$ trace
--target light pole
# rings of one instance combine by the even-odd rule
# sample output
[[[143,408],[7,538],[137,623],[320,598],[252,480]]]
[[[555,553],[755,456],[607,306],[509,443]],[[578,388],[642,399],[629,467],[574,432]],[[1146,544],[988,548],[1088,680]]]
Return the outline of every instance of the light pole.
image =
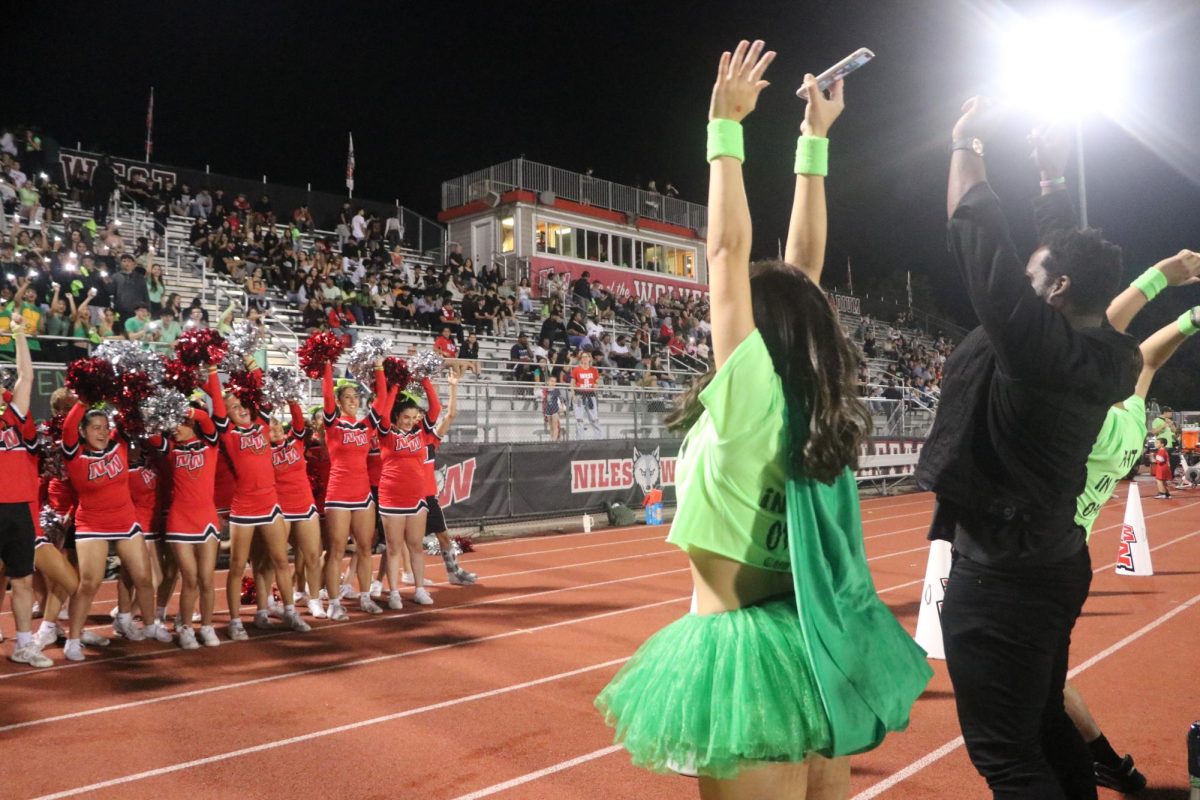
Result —
[[[1088,216],[1086,186],[1085,159],[1083,141],[1083,128],[1082,119],[1077,119],[1075,126],[1078,191],[1079,218],[1081,227],[1088,228]]]

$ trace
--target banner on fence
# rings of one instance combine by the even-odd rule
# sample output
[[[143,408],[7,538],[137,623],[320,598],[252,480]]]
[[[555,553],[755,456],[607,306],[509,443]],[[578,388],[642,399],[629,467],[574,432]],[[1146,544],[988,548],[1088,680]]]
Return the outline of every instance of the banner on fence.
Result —
[[[647,492],[657,488],[662,491],[666,502],[674,502],[675,463],[679,445],[679,440],[643,440],[636,443],[622,440],[576,441],[550,449],[540,446],[512,445],[513,488],[512,497],[514,516],[560,509],[567,513],[595,510],[606,503],[619,502],[632,507],[640,507]]]
[[[835,309],[839,312],[855,314],[857,315],[861,314],[861,302],[860,298],[848,295],[836,294],[830,294],[834,302]]]
[[[507,447],[475,445],[446,445],[438,449],[436,461],[436,474],[439,502],[448,520],[499,518],[511,516],[509,497],[509,453]]]

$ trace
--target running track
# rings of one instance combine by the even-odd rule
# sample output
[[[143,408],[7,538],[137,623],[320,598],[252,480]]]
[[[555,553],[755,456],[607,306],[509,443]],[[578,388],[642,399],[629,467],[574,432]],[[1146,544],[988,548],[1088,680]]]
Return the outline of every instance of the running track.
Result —
[[[331,797],[453,799],[694,798],[694,781],[633,769],[590,704],[593,697],[645,638],[688,610],[690,584],[684,555],[662,541],[666,529],[639,527],[484,543],[462,561],[482,578],[477,587],[436,586],[437,605],[370,617],[353,611],[349,624],[316,623],[308,635],[250,631],[251,642],[189,652],[156,643],[117,643],[81,665],[63,661],[58,648],[48,650],[57,667],[37,672],[0,663],[0,743],[9,767],[0,781],[0,798]],[[1099,518],[1092,545],[1095,582],[1072,643],[1074,678],[1118,752],[1131,751],[1161,798],[1186,797],[1185,731],[1200,711],[1193,656],[1200,652],[1200,496],[1181,495],[1170,502],[1143,500],[1157,574],[1150,578],[1116,576],[1113,567],[1127,483]],[[934,662],[935,678],[915,708],[910,729],[855,760],[851,798],[987,798],[962,748],[944,663]],[[918,494],[863,501],[867,553],[880,594],[910,632],[914,627],[927,551],[924,535],[932,508],[931,496]],[[115,586],[105,584],[95,610],[107,611]],[[0,630],[12,636],[11,614],[4,613]],[[444,579],[439,559],[433,559],[430,577]]]

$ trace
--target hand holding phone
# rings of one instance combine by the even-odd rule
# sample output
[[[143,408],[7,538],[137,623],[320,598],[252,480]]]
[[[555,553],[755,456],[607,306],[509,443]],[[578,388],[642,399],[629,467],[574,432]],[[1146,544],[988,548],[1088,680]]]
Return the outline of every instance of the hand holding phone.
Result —
[[[850,74],[863,66],[875,57],[874,53],[866,48],[860,48],[817,76],[816,80],[819,91],[826,92],[832,84]],[[807,92],[803,86],[796,90],[796,95],[804,101],[808,100]]]

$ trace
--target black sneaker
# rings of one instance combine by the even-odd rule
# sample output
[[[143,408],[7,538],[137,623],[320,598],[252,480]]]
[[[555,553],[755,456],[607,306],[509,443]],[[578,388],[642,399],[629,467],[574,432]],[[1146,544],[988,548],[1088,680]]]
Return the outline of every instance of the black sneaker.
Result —
[[[1098,762],[1093,763],[1097,784],[1125,794],[1135,794],[1145,788],[1147,784],[1146,778],[1135,768],[1133,758],[1127,753],[1117,767],[1111,767]]]

